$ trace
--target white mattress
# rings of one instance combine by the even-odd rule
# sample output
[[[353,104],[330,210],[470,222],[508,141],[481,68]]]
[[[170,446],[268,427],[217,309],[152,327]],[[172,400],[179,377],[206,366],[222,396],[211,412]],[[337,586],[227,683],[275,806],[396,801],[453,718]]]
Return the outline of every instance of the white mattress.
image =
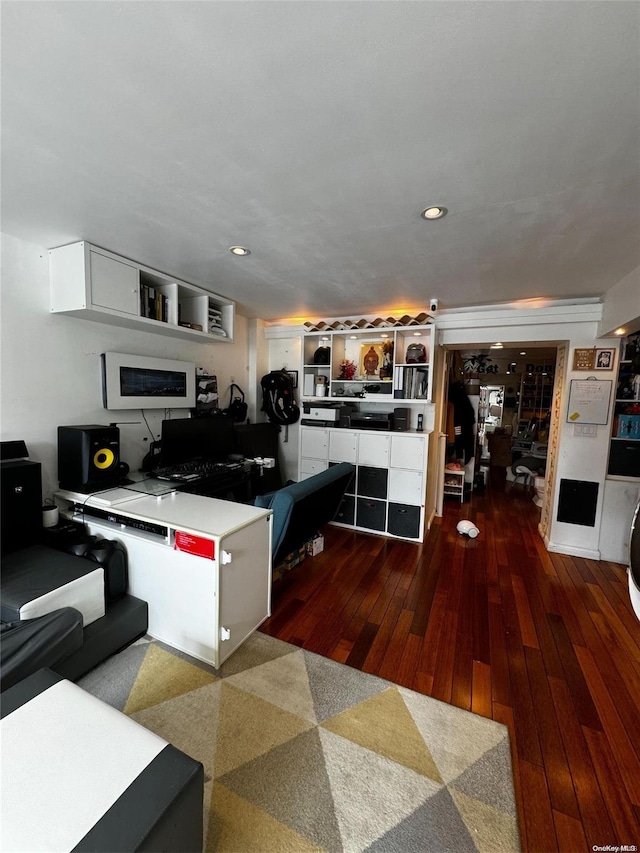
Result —
[[[21,619],[32,619],[49,613],[63,607],[73,607],[81,612],[83,619],[83,628],[105,615],[104,572],[102,567],[97,566],[95,570],[62,586],[28,602],[21,606],[19,614]]]

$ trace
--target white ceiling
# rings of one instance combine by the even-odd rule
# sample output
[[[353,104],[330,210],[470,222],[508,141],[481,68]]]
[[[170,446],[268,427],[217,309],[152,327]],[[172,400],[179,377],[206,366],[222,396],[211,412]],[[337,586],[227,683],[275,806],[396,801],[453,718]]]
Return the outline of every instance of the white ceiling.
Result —
[[[82,2],[2,2],[2,230],[47,248],[83,239],[237,300],[244,314],[266,318],[360,316],[419,306],[438,296],[442,308],[534,297],[598,297],[640,264],[640,4],[636,2],[522,2],[392,1],[192,2]],[[418,213],[434,202],[450,209],[447,218],[428,223]],[[237,259],[227,249],[235,243],[249,246],[252,255]]]

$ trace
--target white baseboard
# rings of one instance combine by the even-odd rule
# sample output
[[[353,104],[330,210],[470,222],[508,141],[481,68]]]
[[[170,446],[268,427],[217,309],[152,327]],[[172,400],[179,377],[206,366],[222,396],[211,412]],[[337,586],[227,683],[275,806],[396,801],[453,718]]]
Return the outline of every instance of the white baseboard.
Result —
[[[548,551],[587,559],[601,560],[601,554],[599,550],[593,549],[586,549],[575,546],[562,545],[551,542],[545,536],[545,545]]]

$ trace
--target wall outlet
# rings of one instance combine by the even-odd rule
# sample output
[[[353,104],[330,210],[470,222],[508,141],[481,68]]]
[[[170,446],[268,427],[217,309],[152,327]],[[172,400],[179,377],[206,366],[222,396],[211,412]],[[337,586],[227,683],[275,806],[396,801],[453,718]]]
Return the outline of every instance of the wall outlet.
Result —
[[[574,424],[574,436],[591,437],[597,437],[597,426],[589,424]]]

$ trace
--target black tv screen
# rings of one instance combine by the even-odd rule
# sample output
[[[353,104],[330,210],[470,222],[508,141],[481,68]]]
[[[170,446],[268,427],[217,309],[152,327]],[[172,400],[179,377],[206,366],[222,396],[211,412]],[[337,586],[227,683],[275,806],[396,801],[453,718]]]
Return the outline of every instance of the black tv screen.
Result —
[[[234,452],[234,440],[233,421],[229,418],[219,416],[215,417],[191,418],[182,418],[163,420],[161,435],[161,458],[163,466],[174,465],[200,458],[221,462],[227,461],[228,455]]]

